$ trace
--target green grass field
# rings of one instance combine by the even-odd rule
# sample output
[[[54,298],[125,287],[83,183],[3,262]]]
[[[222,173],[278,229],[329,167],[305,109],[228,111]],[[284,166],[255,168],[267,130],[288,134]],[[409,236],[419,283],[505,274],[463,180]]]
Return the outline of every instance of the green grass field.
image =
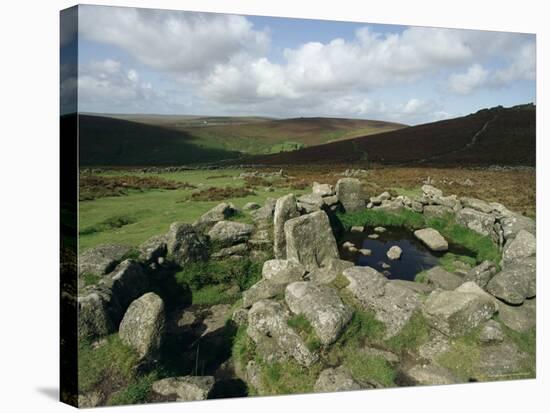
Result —
[[[151,236],[165,233],[171,223],[176,221],[191,223],[207,211],[223,201],[191,201],[187,199],[195,189],[160,190],[151,189],[142,191],[136,190],[128,190],[128,195],[98,198],[90,201],[81,201],[79,205],[79,215],[80,251],[101,244],[110,243],[137,246]],[[239,188],[245,185],[244,179],[233,179],[243,171],[225,169],[212,171],[207,170],[166,173],[155,175],[170,180],[190,183],[198,188],[219,187]],[[291,190],[287,187],[275,187],[271,193],[259,186],[255,191],[255,195],[238,198],[227,198],[224,202],[232,202],[239,208],[250,202],[264,203],[268,197],[277,198],[292,191],[299,195],[307,190]],[[113,172],[104,176],[117,175]],[[123,174],[128,175],[127,171]]]

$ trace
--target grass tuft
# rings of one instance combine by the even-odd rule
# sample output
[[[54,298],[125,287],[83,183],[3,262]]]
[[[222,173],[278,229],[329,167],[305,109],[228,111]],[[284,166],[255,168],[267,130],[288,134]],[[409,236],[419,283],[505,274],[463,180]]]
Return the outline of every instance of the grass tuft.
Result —
[[[288,319],[287,324],[297,332],[301,337],[310,351],[314,352],[320,349],[321,343],[314,330],[312,326],[305,316],[300,314],[301,315],[296,315]]]

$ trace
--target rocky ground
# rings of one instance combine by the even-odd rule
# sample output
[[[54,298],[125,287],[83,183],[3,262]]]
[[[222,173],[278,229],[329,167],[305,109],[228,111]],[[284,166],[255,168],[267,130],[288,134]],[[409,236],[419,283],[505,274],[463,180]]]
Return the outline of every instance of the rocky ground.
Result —
[[[81,407],[113,403],[113,394],[138,392],[141,398],[117,399],[123,402],[143,402],[173,400],[199,400],[216,397],[352,390],[395,386],[444,384],[531,377],[535,375],[534,348],[536,293],[536,258],[535,221],[499,203],[447,194],[426,183],[416,195],[377,194],[356,176],[363,172],[349,171],[334,184],[314,183],[310,192],[299,196],[290,194],[258,204],[249,203],[241,210],[224,201],[192,223],[173,223],[166,234],[153,237],[137,249],[105,244],[85,251],[79,259],[78,334],[89,355],[97,354],[114,343],[131,353],[132,371],[125,380],[110,379],[110,387],[91,382],[79,396]],[[343,228],[359,230],[375,219],[411,226],[414,235],[433,251],[445,251],[449,242],[463,242],[478,255],[474,265],[457,262],[453,268],[435,267],[418,277],[416,282],[389,279],[371,267],[361,267],[339,258],[338,240]],[[177,276],[200,263],[207,268],[229,269],[211,263],[256,262],[262,273],[244,280],[238,271],[230,272],[230,286],[222,294],[233,299],[213,305],[197,304],[196,279]],[[388,250],[388,260],[399,260],[403,251],[393,247]],[[206,273],[205,285],[221,275]]]

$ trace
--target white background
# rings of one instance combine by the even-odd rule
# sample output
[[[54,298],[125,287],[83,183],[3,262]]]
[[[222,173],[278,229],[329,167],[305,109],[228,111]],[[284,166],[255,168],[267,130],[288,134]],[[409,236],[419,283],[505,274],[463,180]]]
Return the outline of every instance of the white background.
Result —
[[[59,0],[24,1],[3,1],[0,13],[0,103],[1,107],[0,136],[0,410],[6,412],[39,412],[68,411],[73,408],[58,403],[58,200],[59,196],[58,111],[58,40],[59,10],[76,3]],[[372,2],[344,0],[331,1],[281,0],[167,0],[117,1],[94,1],[101,4],[156,7],[161,8],[312,18],[526,32],[537,32],[537,154],[538,210],[537,217],[538,239],[538,376],[537,380],[330,394],[246,399],[118,408],[112,411],[208,412],[231,411],[247,412],[296,411],[376,411],[391,412],[401,409],[408,412],[545,411],[550,407],[548,370],[543,368],[548,347],[543,326],[548,314],[546,273],[549,267],[545,256],[548,246],[548,170],[545,161],[549,153],[543,130],[548,92],[548,11],[544,9],[545,1],[413,0]]]

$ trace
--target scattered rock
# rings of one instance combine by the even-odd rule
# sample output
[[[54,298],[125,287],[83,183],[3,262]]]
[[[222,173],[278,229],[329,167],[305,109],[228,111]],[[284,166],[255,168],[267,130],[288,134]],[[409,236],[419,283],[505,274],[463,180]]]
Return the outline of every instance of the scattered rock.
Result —
[[[392,260],[399,260],[401,257],[402,253],[402,249],[398,246],[392,246],[387,252],[386,254],[389,259]]]
[[[251,211],[250,215],[254,221],[260,228],[269,227],[273,224],[273,218],[276,202],[276,200],[272,198],[268,198],[265,203],[262,207],[256,210]]]
[[[453,290],[460,286],[464,281],[461,277],[455,274],[448,272],[441,267],[440,266],[436,266],[425,272],[425,276],[427,283],[435,287],[436,288],[440,288],[446,290]]]
[[[218,221],[207,234],[211,240],[221,245],[228,246],[247,241],[250,237],[254,229],[254,225],[229,221]]]
[[[322,184],[315,182],[314,181],[312,188],[312,193],[324,197],[333,196],[335,192],[332,186],[328,184]]]
[[[216,252],[211,255],[211,258],[216,259],[220,259],[229,257],[234,256],[240,256],[245,255],[249,252],[249,248],[247,243],[240,243],[229,247],[223,248]]]
[[[120,245],[109,244],[107,245],[101,245],[87,250],[79,256],[78,264],[79,274],[90,273],[90,274],[101,275],[105,274],[113,270],[120,261],[131,251],[131,247]]]
[[[333,392],[342,391],[359,390],[361,387],[353,378],[348,370],[345,367],[341,366],[336,368],[329,368],[322,371],[319,376],[314,386],[314,392]]]
[[[156,393],[166,397],[175,396],[177,401],[191,401],[206,400],[214,386],[215,380],[213,376],[181,376],[162,379],[157,381],[152,384],[152,390]]]
[[[357,212],[364,208],[366,204],[366,197],[363,192],[362,186],[360,180],[356,178],[341,178],[336,185],[336,193],[339,201],[342,205],[346,213],[347,212]]]
[[[500,324],[494,320],[489,320],[483,326],[479,334],[479,340],[483,343],[493,343],[502,342],[504,339],[504,334],[502,328]]]
[[[526,298],[530,298],[536,296],[536,261],[535,257],[529,257],[513,263],[507,266],[500,272],[495,275],[487,284],[487,290],[496,297],[510,304],[521,304]]]
[[[343,304],[335,289],[327,285],[319,284],[307,281],[300,281],[287,285],[285,292],[285,300],[292,313],[304,315],[311,324],[322,344],[327,345],[333,343],[339,336],[351,318],[353,311]]]
[[[487,285],[492,278],[497,272],[498,270],[496,266],[493,262],[486,260],[477,266],[473,268],[466,273],[464,277],[464,281],[473,281],[482,288],[485,289]]]
[[[323,208],[325,205],[324,198],[320,195],[313,193],[311,194],[304,194],[297,198],[297,201],[302,204],[305,204],[316,207],[317,210]]]
[[[351,247],[356,248],[354,244],[353,243],[349,241],[345,241],[342,245],[343,248],[348,249],[353,248]]]
[[[163,334],[165,321],[164,304],[162,299],[154,293],[148,293],[133,301],[128,308],[120,325],[119,331],[119,335],[123,343],[136,350],[141,358],[152,356],[159,350]]]
[[[288,194],[276,200],[273,222],[274,240],[274,252],[275,258],[282,259],[286,259],[286,242],[284,226],[286,221],[299,216],[296,201],[294,194]]]
[[[422,211],[424,215],[427,219],[438,218],[442,218],[455,213],[455,211],[451,208],[446,206],[440,205],[428,205],[424,207]]]
[[[391,283],[399,285],[403,287],[408,288],[417,293],[428,294],[432,291],[434,290],[434,286],[426,284],[413,281],[404,280],[398,279],[393,279],[395,280],[390,280]]]
[[[430,198],[439,198],[443,196],[443,192],[440,190],[431,185],[426,184],[421,187],[423,193],[425,197]]]
[[[434,329],[430,331],[429,339],[419,347],[418,354],[424,359],[434,362],[439,358],[439,356],[451,350],[451,343],[448,337],[437,330]]]
[[[434,290],[428,297],[423,307],[423,313],[425,318],[432,327],[449,336],[454,337],[464,335],[485,321],[489,320],[497,310],[497,306],[493,300],[483,295],[477,293],[452,291]]]
[[[503,261],[505,264],[510,263],[516,260],[532,256],[536,254],[536,240],[534,235],[527,231],[522,229],[517,234],[515,238],[508,241],[505,246],[503,252]]]
[[[217,222],[225,220],[231,217],[236,214],[237,210],[233,204],[224,202],[219,204],[201,216],[193,225],[200,228],[205,229],[209,226]]]
[[[368,256],[372,255],[372,250],[370,249],[360,249],[358,250],[360,254],[364,256]]]
[[[350,230],[352,232],[356,232],[358,233],[363,232],[364,228],[363,226],[352,226]]]
[[[380,237],[379,234],[373,233],[374,234],[369,234],[368,237],[370,239],[378,239]]]
[[[288,324],[289,315],[288,311],[283,304],[270,300],[262,300],[255,303],[249,311],[247,333],[256,345],[256,351],[259,356],[263,358],[265,362],[270,363],[280,361],[286,361],[291,357],[295,359],[299,364],[308,367],[318,359],[318,355],[310,351],[302,339]]]
[[[415,230],[414,233],[415,237],[425,244],[427,247],[433,251],[448,251],[448,243],[442,235],[436,230],[432,228],[424,228],[426,229]]]
[[[383,269],[387,269],[391,268],[391,265],[388,264],[384,262],[380,262],[382,263],[380,264]]]
[[[262,270],[262,277],[274,284],[289,284],[289,283],[302,280],[306,272],[305,267],[301,264],[293,261],[273,259],[275,260],[269,260],[264,263]]]
[[[374,231],[378,233],[382,233],[386,232],[386,228],[379,226],[374,228]]]
[[[177,264],[182,265],[192,262],[203,261],[208,258],[208,245],[206,237],[200,233],[191,225],[183,223],[172,223],[166,237],[167,239],[167,246],[168,252]]]
[[[314,213],[291,219],[286,222],[284,226],[286,241],[287,259],[296,261],[304,265],[308,271],[321,266],[324,261],[331,258],[340,258],[335,240],[326,212],[320,211]]]
[[[415,310],[419,308],[421,301],[418,294],[410,289],[388,281],[385,276],[374,269],[370,267],[355,267],[347,268],[343,273],[350,283],[346,288],[351,292],[364,308],[374,310],[376,319],[382,322],[386,327],[386,338],[389,338],[399,333],[408,322]]]
[[[489,214],[493,211],[493,207],[488,203],[482,200],[468,197],[462,197],[460,200],[464,207],[470,208],[484,213]]]
[[[284,292],[285,284],[275,284],[267,280],[263,279],[255,284],[247,290],[243,292],[242,296],[243,300],[243,307],[247,308],[252,306],[255,303],[261,300],[265,299],[272,298]]]

